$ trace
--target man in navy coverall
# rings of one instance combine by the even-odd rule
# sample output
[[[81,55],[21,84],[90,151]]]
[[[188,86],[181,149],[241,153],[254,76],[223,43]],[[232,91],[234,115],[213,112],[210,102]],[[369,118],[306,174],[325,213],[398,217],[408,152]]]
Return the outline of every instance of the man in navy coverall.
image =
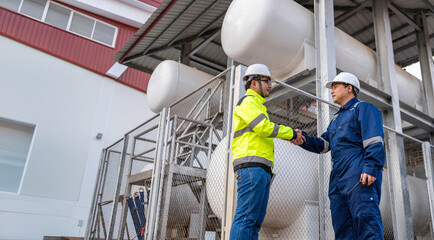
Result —
[[[360,84],[356,76],[346,72],[342,72],[325,86],[332,89],[331,94],[335,103],[341,106],[325,132],[319,137],[315,137],[302,133],[307,138],[305,142],[294,140],[292,142],[311,152],[320,153],[327,153],[330,149],[333,165],[330,176],[329,193],[332,221],[336,239],[383,239],[383,228],[379,205],[381,193],[382,174],[385,158],[383,126],[381,113],[375,106],[369,103],[360,101],[356,97],[360,89]]]

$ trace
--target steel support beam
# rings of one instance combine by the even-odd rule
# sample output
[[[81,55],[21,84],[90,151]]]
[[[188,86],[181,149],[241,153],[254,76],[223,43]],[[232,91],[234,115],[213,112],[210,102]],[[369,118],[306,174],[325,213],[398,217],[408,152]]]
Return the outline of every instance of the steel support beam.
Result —
[[[94,231],[94,227],[95,221],[97,221],[96,217],[98,210],[98,203],[100,202],[101,198],[100,199],[103,184],[102,184],[104,173],[106,163],[105,158],[106,160],[106,149],[102,149],[100,159],[99,167],[95,185],[94,190],[93,196],[91,204],[91,208],[89,214],[87,225],[85,233],[85,238],[89,240],[91,236],[93,231]]]
[[[166,131],[168,131],[167,126],[167,119],[169,115],[169,108],[164,108],[160,114],[160,120],[158,133],[157,140],[157,146],[156,155],[153,168],[152,177],[150,200],[148,206],[147,215],[148,223],[146,227],[145,239],[150,240],[157,239],[156,236],[158,228],[158,219],[159,203],[162,185],[163,185],[162,180],[164,176],[164,152]]]
[[[202,42],[197,46],[190,52],[190,56],[194,55],[197,52],[209,43],[219,35],[221,31],[221,29],[217,29],[216,28],[215,33],[212,34],[212,35],[208,37]]]
[[[318,97],[327,101],[331,101],[331,96],[329,90],[325,88],[325,84],[333,79],[336,75],[336,56],[334,26],[334,18],[333,1],[323,0],[314,0],[315,30],[316,60],[316,92]],[[334,232],[332,226],[330,206],[328,195],[329,172],[332,170],[330,154],[318,154],[319,197],[319,239],[334,239]],[[331,119],[331,114],[329,105],[321,102],[317,102],[318,110],[317,131],[319,135],[326,131]]]
[[[389,178],[390,204],[392,212],[392,219],[394,235],[394,239],[414,239],[408,185],[406,177],[406,163],[404,149],[403,139],[395,133],[391,131],[386,131],[385,136],[387,169]],[[377,64],[380,82],[380,89],[391,94],[391,99],[392,111],[384,111],[384,117],[386,125],[398,132],[402,133],[401,117],[398,90],[396,79],[395,66],[393,53],[392,36],[388,11],[387,1],[383,0],[373,0],[373,16],[377,54]]]
[[[192,48],[192,44],[188,42],[187,43],[183,43],[181,48],[180,57],[180,61],[181,63],[189,66],[190,64],[190,55]]]
[[[429,8],[431,12],[434,12],[434,7],[430,2],[429,0],[423,0],[424,4]]]
[[[423,84],[423,89],[424,95],[427,105],[425,111],[432,117],[434,117],[434,66],[432,58],[432,50],[430,45],[429,28],[428,24],[427,19],[423,11],[419,16],[419,21],[423,28],[421,31],[416,32],[417,43],[420,65]]]
[[[157,221],[158,231],[155,233],[156,237],[155,239],[166,239],[167,224],[169,215],[170,201],[170,200],[172,193],[173,185],[172,187],[174,173],[172,171],[168,171],[168,173],[164,174],[163,181],[163,191],[164,191],[162,199],[163,200],[163,204],[160,211],[161,211],[162,218],[161,223]]]
[[[413,47],[416,45],[417,45],[417,41],[412,41],[414,42],[411,42],[394,50],[395,55],[396,54],[403,51]],[[434,33],[433,33],[429,35],[429,39],[433,38],[434,37]]]
[[[393,34],[406,28],[410,26],[409,25],[408,23],[405,23],[393,29],[392,30],[392,34]],[[375,35],[374,38],[364,43],[363,44],[367,46],[372,45],[370,44],[375,43]],[[370,27],[370,28],[374,26],[373,23],[369,25]],[[351,35],[354,36],[354,34]]]
[[[113,239],[113,235],[116,222],[116,217],[117,213],[120,194],[120,192],[122,181],[124,168],[127,154],[128,146],[129,136],[127,133],[124,137],[124,141],[123,148],[121,155],[118,171],[117,185],[115,191],[112,204],[111,216],[110,220],[109,229],[107,237],[107,239]]]
[[[127,225],[127,220],[128,206],[127,201],[129,193],[130,195],[131,189],[131,185],[128,180],[129,176],[131,176],[133,163],[134,159],[130,157],[129,161],[127,178],[124,193],[124,197],[122,203],[122,207],[119,226],[118,237],[117,239],[124,239],[125,226]],[[136,139],[133,138],[132,150],[131,155],[134,155],[136,143]]]
[[[398,17],[408,23],[413,29],[417,31],[421,31],[421,28],[416,24],[414,20],[406,14],[400,9],[392,3],[388,1],[387,4],[389,9],[395,13]]]
[[[428,194],[430,210],[430,216],[431,216],[430,220],[431,224],[431,235],[433,238],[434,234],[433,226],[434,222],[434,181],[433,177],[434,177],[433,165],[432,161],[433,161],[431,149],[431,146],[429,142],[424,142],[422,146],[424,162],[425,174],[427,178],[426,181],[427,182]]]
[[[335,25],[338,25],[346,20],[351,17],[363,10],[366,6],[371,5],[371,0],[365,0],[365,1],[361,3],[349,11],[346,12],[342,14],[337,17],[336,17],[335,21]]]
[[[182,30],[170,41],[168,45],[170,45],[177,41],[187,30],[188,29],[193,25],[209,11],[215,6],[219,3],[220,0],[215,0],[214,2],[203,11],[193,20],[186,26],[185,26],[183,30]]]
[[[242,78],[246,70],[246,67],[242,65],[238,65],[237,67],[233,67],[231,71],[231,76],[228,83],[229,98],[227,110],[228,108],[226,119],[227,123],[226,128],[226,140],[226,151],[225,155],[226,157],[225,170],[226,174],[225,179],[224,208],[225,207],[223,215],[222,224],[223,229],[222,234],[222,240],[229,240],[231,226],[235,210],[236,202],[236,186],[235,179],[232,162],[232,157],[231,146],[233,134],[233,129],[232,125],[233,117],[233,109],[235,108],[239,98],[245,94]],[[233,59],[232,62],[233,65]]]

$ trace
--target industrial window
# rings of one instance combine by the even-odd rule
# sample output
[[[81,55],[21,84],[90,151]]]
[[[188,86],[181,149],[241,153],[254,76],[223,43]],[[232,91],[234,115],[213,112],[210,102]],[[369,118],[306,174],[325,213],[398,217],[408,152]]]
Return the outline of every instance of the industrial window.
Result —
[[[57,3],[47,0],[0,0],[0,6],[1,6],[55,26],[62,29],[66,30],[109,46],[114,47],[118,28],[73,10]]]
[[[7,192],[18,193],[28,156],[30,147],[34,132],[35,127],[27,124],[24,124],[0,118],[0,192]]]

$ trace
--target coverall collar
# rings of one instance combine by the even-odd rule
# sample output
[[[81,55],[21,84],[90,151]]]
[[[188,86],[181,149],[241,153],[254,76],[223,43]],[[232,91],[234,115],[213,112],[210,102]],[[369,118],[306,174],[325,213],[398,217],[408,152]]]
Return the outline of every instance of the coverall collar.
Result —
[[[357,97],[353,97],[355,98],[350,99],[344,106],[340,107],[338,112],[336,114],[344,110],[350,109],[349,108],[353,105],[359,101]]]
[[[259,98],[259,99],[262,104],[265,103],[266,100],[260,95],[253,90],[251,89],[247,89],[246,94],[247,95],[253,95],[258,98]]]

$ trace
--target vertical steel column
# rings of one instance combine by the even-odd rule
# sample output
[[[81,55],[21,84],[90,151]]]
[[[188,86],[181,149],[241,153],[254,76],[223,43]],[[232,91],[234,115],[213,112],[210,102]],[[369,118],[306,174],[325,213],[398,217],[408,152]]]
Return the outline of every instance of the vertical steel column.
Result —
[[[154,231],[154,239],[157,240],[161,239],[165,239],[165,237],[160,239],[159,234],[160,231],[164,231],[164,235],[165,235],[166,227],[165,225],[164,228],[160,230],[160,215],[162,211],[162,205],[161,205],[163,193],[163,187],[165,186],[164,181],[164,180],[166,176],[166,164],[168,168],[169,166],[168,172],[168,178],[169,176],[173,177],[173,173],[171,174],[171,170],[170,166],[166,163],[167,155],[166,156],[167,151],[169,138],[170,126],[171,121],[170,120],[170,108],[168,108],[167,111],[167,115],[164,123],[165,125],[165,131],[163,135],[162,144],[161,165],[160,184],[161,182],[158,192],[160,193],[158,194],[157,207],[155,221],[156,223]],[[169,179],[170,183],[170,189],[169,188],[170,192],[172,188],[172,179]]]
[[[133,137],[133,142],[132,146],[131,157],[129,162],[129,166],[128,173],[126,176],[126,184],[124,193],[124,197],[122,203],[122,209],[121,213],[119,230],[118,235],[118,239],[124,239],[124,237],[125,227],[127,223],[126,219],[127,217],[128,209],[127,198],[131,191],[131,185],[129,182],[129,178],[131,175],[133,164],[134,159],[133,158],[135,150],[136,143],[137,139]]]
[[[199,238],[197,239],[205,239],[207,213],[207,209],[206,186],[206,179],[202,180],[202,187],[200,195],[200,202],[199,221],[200,227]],[[208,164],[210,163],[211,159],[213,139],[213,133],[214,127],[209,127],[208,149],[207,158]]]
[[[236,99],[239,99],[240,95],[240,84],[242,84],[242,77],[246,71],[246,67],[241,65],[236,67],[232,65],[231,73],[231,77],[229,78],[228,85],[229,99],[227,107],[226,126],[226,150],[225,154],[226,158],[225,169],[226,173],[225,178],[225,182],[224,205],[224,209],[222,221],[222,240],[226,240],[229,239],[230,233],[229,235],[232,222],[235,203],[236,198],[234,175],[233,171],[232,162],[232,156],[231,147],[233,131],[232,120],[233,122],[233,110],[237,101]],[[232,59],[232,64],[234,63]]]
[[[395,133],[387,130],[385,134],[386,140],[386,156],[387,166],[389,173],[389,186],[391,201],[392,219],[395,239],[414,239],[410,202],[406,172],[406,163],[404,149],[403,139]],[[386,0],[373,0],[373,15],[377,55],[377,65],[380,82],[380,88],[386,92],[391,93],[391,99],[393,110],[385,113],[385,124],[398,132],[402,133],[398,88],[396,80],[395,67],[393,52],[393,47],[388,9]]]
[[[176,156],[174,152],[175,150],[176,134],[176,129],[179,116],[175,115],[172,124],[172,131],[171,140],[170,155],[172,158],[168,162],[169,170],[166,176],[164,176],[163,187],[164,185],[164,203],[162,207],[162,218],[161,225],[158,225],[160,229],[157,234],[157,239],[166,239],[167,225],[169,211],[170,205],[171,194],[172,192],[173,172],[171,169],[171,165],[173,165],[175,160]],[[163,171],[162,173],[164,175],[166,174]]]
[[[109,230],[107,238],[109,240],[113,239],[113,235],[114,229],[116,222],[116,218],[119,199],[120,190],[122,182],[123,173],[128,147],[129,136],[127,133],[124,137],[124,139],[123,150],[122,150],[120,162],[118,172],[117,186],[115,192],[115,194],[113,200],[112,207],[111,218],[109,226]]]
[[[422,77],[424,94],[427,104],[427,111],[430,116],[434,118],[434,68],[432,58],[432,49],[430,45],[429,28],[425,14],[421,12],[418,20],[418,24],[422,27],[423,31],[417,31],[416,34],[418,50]]]
[[[190,53],[192,49],[192,44],[189,42],[185,42],[187,43],[183,43],[181,47],[180,62],[188,66],[190,65]]]
[[[157,140],[156,151],[152,176],[152,184],[150,196],[150,200],[148,206],[148,211],[147,215],[148,223],[146,229],[145,239],[149,240],[154,239],[154,233],[155,229],[158,224],[156,224],[157,213],[158,209],[158,202],[161,182],[162,166],[164,162],[163,160],[164,146],[164,138],[166,130],[166,121],[168,114],[168,108],[164,108],[160,114],[160,120]]]
[[[336,51],[335,46],[334,23],[333,1],[327,0],[315,0],[314,4],[315,24],[316,59],[316,88],[317,96],[327,101],[331,101],[331,96],[329,90],[325,88],[325,84],[336,76]],[[328,183],[329,169],[331,169],[331,160],[329,154],[321,154],[318,156],[319,166],[318,170],[319,188],[319,235],[320,239],[334,239],[334,232],[331,223],[331,215],[328,196]],[[331,119],[329,105],[318,102],[318,108],[317,131],[318,135],[325,132]]]
[[[99,198],[99,194],[101,189],[100,187],[101,185],[104,167],[104,162],[106,150],[102,148],[101,153],[99,167],[95,184],[94,190],[91,207],[89,214],[87,225],[85,233],[85,239],[89,239],[96,219],[96,213],[98,209],[97,206]]]
[[[107,179],[107,173],[110,156],[110,151],[108,147],[105,151],[104,167],[103,171],[102,182],[100,187],[100,191],[99,193],[97,202],[98,206],[97,205],[98,209],[97,223],[95,224],[99,224],[95,227],[98,227],[97,236],[98,240],[100,237],[100,229],[99,223],[98,216],[101,218],[103,226],[104,232],[104,234],[106,234],[105,229],[105,225],[102,213],[102,208],[99,204],[99,202],[100,204],[102,199],[106,181]]]
[[[434,174],[432,161],[431,146],[429,142],[424,142],[422,146],[424,163],[427,184],[429,201],[431,220],[431,236],[433,239],[434,235],[433,225],[434,223],[434,180],[433,178]]]
[[[206,179],[205,179],[201,181],[202,183],[199,202],[200,206],[199,213],[199,234],[198,239],[205,239],[206,225],[206,203],[207,205],[206,196]]]

